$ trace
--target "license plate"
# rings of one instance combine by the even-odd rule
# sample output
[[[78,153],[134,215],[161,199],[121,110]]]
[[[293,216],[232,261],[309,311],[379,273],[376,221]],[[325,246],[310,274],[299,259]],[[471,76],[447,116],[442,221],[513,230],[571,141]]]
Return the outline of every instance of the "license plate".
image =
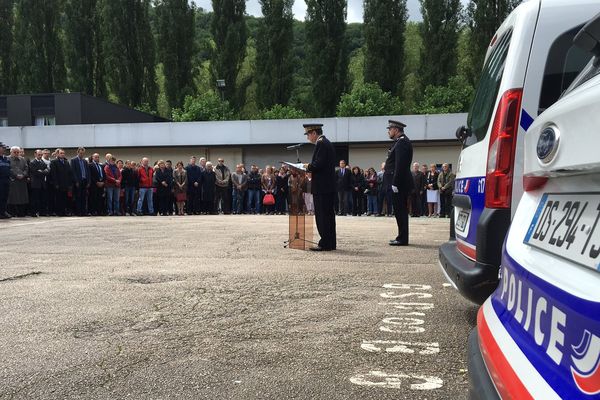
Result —
[[[593,269],[600,270],[600,227],[598,227],[600,218],[600,193],[590,194],[569,193],[561,194],[546,193],[541,199],[525,238],[525,243]]]
[[[457,231],[464,232],[469,218],[470,212],[466,211],[460,211],[457,219],[455,224],[455,228]]]

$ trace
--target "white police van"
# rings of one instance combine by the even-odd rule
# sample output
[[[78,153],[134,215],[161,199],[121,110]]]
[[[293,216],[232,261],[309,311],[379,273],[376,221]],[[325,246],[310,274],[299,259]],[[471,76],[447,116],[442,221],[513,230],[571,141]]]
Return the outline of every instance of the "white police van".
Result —
[[[522,3],[508,16],[491,40],[480,80],[468,119],[468,126],[458,129],[457,134],[463,145],[458,164],[455,186],[452,240],[442,245],[439,251],[440,264],[450,283],[471,301],[481,304],[497,288],[502,245],[517,204],[523,193],[523,141],[526,131],[537,116],[556,101],[590,59],[590,54],[572,46],[573,38],[588,19],[600,10],[600,0],[531,0]]]
[[[525,135],[524,150],[524,193],[519,203],[503,248],[500,285],[479,310],[478,325],[469,338],[469,368],[472,398],[553,399],[600,399],[600,103],[600,13],[575,37],[575,44],[594,53],[594,58],[577,78],[560,100],[537,118]]]

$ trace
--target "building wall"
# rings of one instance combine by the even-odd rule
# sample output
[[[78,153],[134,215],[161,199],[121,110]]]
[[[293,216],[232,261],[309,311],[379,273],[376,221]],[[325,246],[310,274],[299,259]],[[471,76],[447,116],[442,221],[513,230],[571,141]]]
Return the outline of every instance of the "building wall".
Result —
[[[413,143],[413,162],[432,164],[430,163],[440,164],[446,162],[455,166],[457,162],[461,147],[458,142],[454,143],[450,142],[444,145],[436,144],[427,144]],[[364,169],[372,167],[379,171],[382,162],[384,162],[387,156],[387,152],[392,142],[379,144],[366,146],[356,145],[351,145],[349,151],[349,162],[352,166],[357,165]]]

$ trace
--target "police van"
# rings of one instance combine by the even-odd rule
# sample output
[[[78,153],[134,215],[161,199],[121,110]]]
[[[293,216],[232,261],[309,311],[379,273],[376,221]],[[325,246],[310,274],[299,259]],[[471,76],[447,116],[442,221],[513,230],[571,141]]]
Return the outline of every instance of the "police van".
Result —
[[[524,142],[524,193],[519,203],[503,248],[500,285],[479,310],[477,327],[469,337],[469,368],[472,398],[553,399],[600,399],[600,152],[600,13],[576,37],[575,44],[594,53],[594,57],[559,101],[538,117],[528,130]]]
[[[600,0],[530,0],[522,3],[507,17],[491,40],[466,127],[459,128],[457,136],[463,143],[456,174],[451,240],[440,247],[439,260],[443,271],[451,284],[465,297],[480,305],[497,287],[502,244],[515,211],[515,207],[523,193],[523,141],[527,130],[536,117],[555,102],[591,58],[589,53],[572,46],[573,38],[586,22],[600,10]]]

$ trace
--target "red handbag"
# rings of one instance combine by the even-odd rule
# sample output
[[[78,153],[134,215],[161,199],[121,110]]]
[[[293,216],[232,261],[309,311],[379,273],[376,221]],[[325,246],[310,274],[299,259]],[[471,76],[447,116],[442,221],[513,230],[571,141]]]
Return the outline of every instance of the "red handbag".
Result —
[[[263,205],[268,206],[270,206],[275,204],[275,199],[273,195],[274,194],[268,193],[264,196],[263,201]]]

